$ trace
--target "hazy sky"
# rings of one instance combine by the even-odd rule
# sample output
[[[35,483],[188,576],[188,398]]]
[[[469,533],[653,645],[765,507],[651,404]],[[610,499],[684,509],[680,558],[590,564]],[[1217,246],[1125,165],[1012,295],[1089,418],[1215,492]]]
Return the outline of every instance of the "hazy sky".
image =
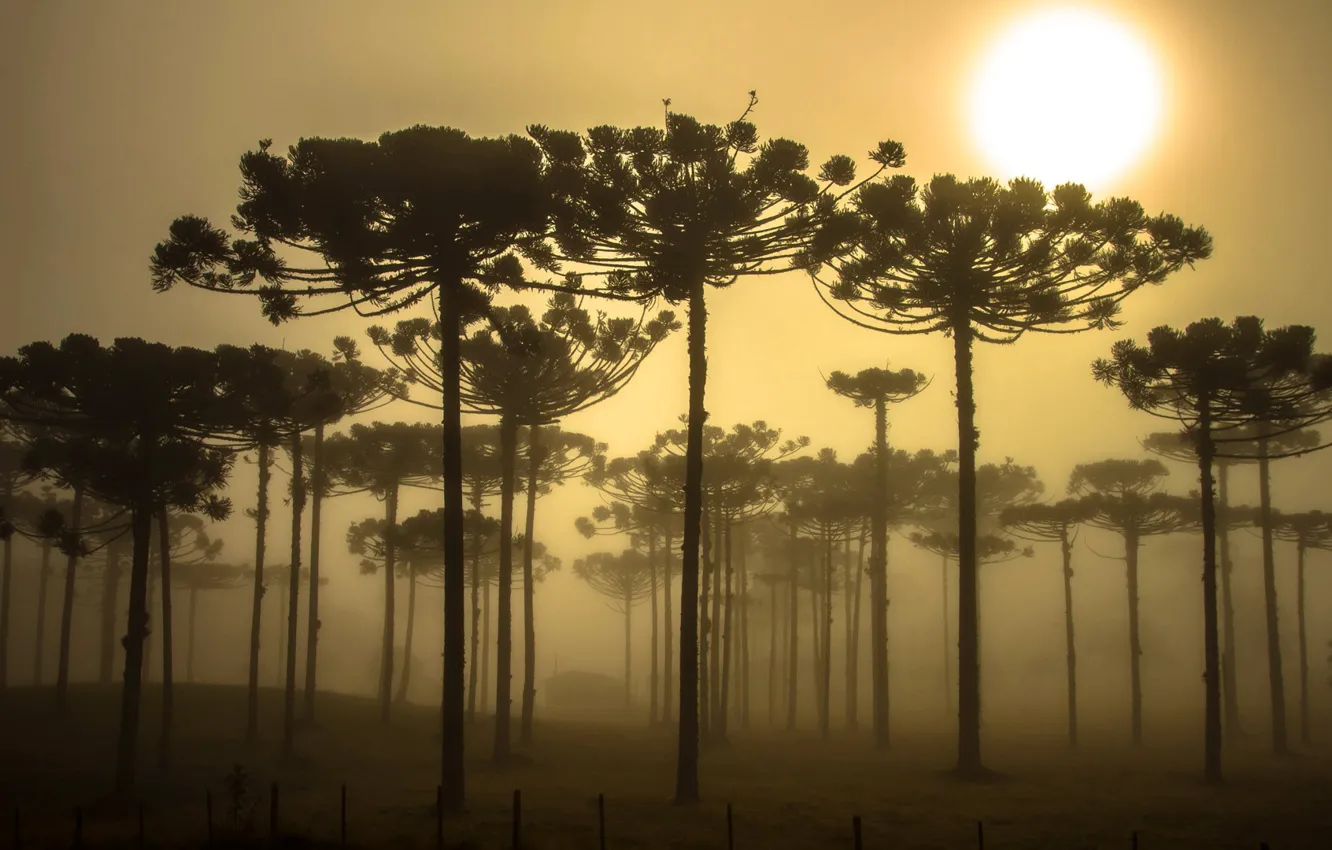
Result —
[[[1105,189],[1208,227],[1215,239],[1215,258],[1127,301],[1125,330],[1063,338],[1029,338],[1010,348],[980,350],[976,360],[982,460],[1014,459],[1039,466],[1051,492],[1060,494],[1072,464],[1131,452],[1156,420],[1130,412],[1117,392],[1092,384],[1088,364],[1123,334],[1140,339],[1154,325],[1256,312],[1272,324],[1309,323],[1332,336],[1324,259],[1332,218],[1327,202],[1332,185],[1332,5],[1321,0],[1105,0],[1089,3],[825,0],[819,3],[589,0],[510,2],[46,2],[0,1],[0,104],[7,130],[0,135],[0,254],[7,258],[0,326],[6,352],[29,341],[85,331],[105,340],[132,334],[176,344],[263,343],[326,350],[337,332],[364,338],[361,320],[349,315],[269,327],[251,300],[184,291],[157,296],[148,286],[148,257],[174,217],[189,211],[223,222],[235,206],[239,155],[267,137],[281,149],[305,135],[364,137],[418,123],[454,125],[477,135],[516,133],[532,122],[565,128],[660,123],[664,96],[679,110],[718,124],[738,115],[751,88],[762,98],[754,118],[764,136],[788,136],[809,145],[816,164],[833,153],[863,154],[887,137],[907,145],[908,172],[922,179],[946,170],[969,176],[991,173],[966,126],[965,91],[988,38],[1019,14],[1050,5],[1089,6],[1122,18],[1150,45],[1166,76],[1165,120],[1159,138],[1141,163]],[[900,339],[853,329],[821,305],[804,276],[749,281],[711,297],[709,408],[717,424],[760,419],[851,456],[869,441],[871,417],[825,390],[819,373],[891,362],[936,376],[930,391],[892,412],[894,442],[906,448],[955,446],[950,345],[945,339]],[[684,334],[664,345],[621,397],[566,423],[609,441],[615,455],[637,450],[686,408]],[[551,501],[546,535],[568,562],[583,546],[560,550],[570,520],[594,503],[587,491]],[[1278,500],[1306,509],[1291,483],[1314,474],[1281,466],[1274,486]],[[1188,490],[1192,476],[1179,467],[1173,489]]]

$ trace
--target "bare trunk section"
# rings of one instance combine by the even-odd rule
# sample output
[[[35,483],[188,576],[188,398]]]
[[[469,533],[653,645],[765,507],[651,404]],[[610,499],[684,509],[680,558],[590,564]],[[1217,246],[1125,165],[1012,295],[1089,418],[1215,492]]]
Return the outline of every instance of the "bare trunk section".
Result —
[[[698,653],[699,649],[698,607],[699,549],[702,516],[703,428],[707,416],[704,403],[707,369],[705,338],[706,314],[704,282],[701,277],[691,283],[688,305],[689,403],[687,430],[685,500],[681,588],[680,678],[680,707],[675,802],[680,803],[697,802],[700,796],[698,771],[699,733]]]
[[[1305,568],[1306,546],[1301,539],[1297,549],[1297,630],[1299,661],[1300,703],[1300,728],[1301,742],[1306,746],[1311,745],[1309,706],[1307,641],[1306,619]]]
[[[464,717],[466,644],[465,639],[465,597],[464,520],[461,453],[460,360],[461,311],[459,303],[461,280],[443,281],[439,289],[442,333],[441,350],[444,512],[444,623],[440,806],[443,811],[458,813],[465,809]]]
[[[512,620],[512,588],[513,578],[512,547],[517,427],[513,420],[507,416],[501,419],[500,427],[502,468],[500,550],[499,556],[496,681],[496,727],[493,754],[494,761],[505,761],[511,756]]]
[[[711,655],[709,670],[710,680],[710,706],[713,732],[721,731],[724,736],[723,723],[719,717],[722,700],[722,652],[724,645],[722,604],[723,600],[722,578],[725,567],[725,522],[722,507],[719,500],[712,508],[712,522],[713,526],[712,547],[713,554],[710,573],[711,577],[711,610],[709,622],[709,648]]]
[[[799,576],[798,525],[795,517],[790,517],[789,528],[790,560],[789,637],[788,652],[787,695],[787,707],[786,730],[795,731],[797,724],[797,714],[799,639],[798,631],[799,613]]]
[[[632,650],[631,640],[632,630],[631,614],[633,599],[631,590],[627,589],[623,600],[624,608],[624,701],[624,706],[627,715],[632,705],[632,670],[631,666]]]
[[[99,654],[99,683],[106,685],[111,683],[114,669],[116,640],[115,635],[117,616],[118,589],[122,576],[122,558],[121,541],[123,537],[110,542],[106,548],[106,563],[103,581],[101,608]],[[3,653],[3,640],[0,640],[0,653]],[[0,673],[0,686],[3,686],[3,675]],[[8,557],[8,543],[6,543],[6,557]],[[8,594],[7,587],[4,595],[7,600]]]
[[[0,522],[0,537],[3,547],[3,566],[0,575],[0,691],[8,687],[8,644],[12,595],[13,550],[12,541],[14,530],[9,522]],[[12,479],[8,481],[4,497],[6,503],[13,497]]]
[[[161,600],[162,621],[161,625],[163,661],[162,676],[162,708],[159,747],[159,768],[164,772],[169,770],[171,762],[173,726],[174,715],[172,614],[171,595],[172,589],[169,514],[166,508],[161,508],[158,513],[160,567],[162,579]]]
[[[1136,531],[1130,528],[1125,534],[1127,573],[1128,611],[1129,621],[1128,626],[1130,658],[1131,692],[1131,720],[1132,742],[1136,747],[1142,745],[1142,704],[1141,659],[1142,651],[1139,624],[1139,587],[1138,560],[1140,541]]]
[[[56,692],[56,717],[64,718],[67,711],[67,703],[71,641],[75,594],[76,573],[81,551],[77,548],[67,555],[67,560],[62,600],[62,611]],[[71,514],[71,527],[76,530],[81,528],[84,494],[82,486],[75,486],[73,490],[73,504]]]
[[[674,683],[673,672],[674,668],[673,647],[673,596],[672,583],[673,561],[673,535],[668,514],[666,521],[664,569],[664,648],[662,721],[667,724],[677,716],[673,710]]]
[[[945,705],[947,713],[952,713],[954,707],[953,700],[954,684],[951,672],[953,649],[951,642],[951,636],[949,616],[950,605],[949,580],[949,557],[945,555],[941,557],[942,595],[942,619],[944,686]]]
[[[768,722],[770,726],[775,725],[777,704],[776,699],[778,672],[778,627],[779,597],[778,582],[774,581],[771,583],[770,618],[770,636],[768,654]]]
[[[33,682],[34,686],[41,686],[44,664],[44,654],[49,581],[51,573],[50,563],[53,546],[45,540],[41,545],[41,561],[39,569],[39,584],[36,617],[34,653]]]
[[[887,633],[887,593],[886,586],[887,530],[886,500],[888,483],[887,466],[888,449],[887,444],[886,399],[878,398],[875,404],[875,488],[872,503],[870,572],[871,618],[871,672],[873,723],[876,747],[883,749],[890,745]]]
[[[824,741],[829,740],[831,723],[830,717],[831,709],[831,644],[833,617],[833,583],[835,539],[830,531],[825,533],[826,541],[826,556],[824,574],[823,609],[822,662],[821,666],[822,688],[821,736]]]
[[[119,732],[118,736],[115,790],[119,796],[130,797],[135,785],[144,646],[147,630],[147,580],[149,569],[149,552],[152,527],[152,510],[146,503],[133,508],[132,519],[133,549],[129,595],[127,632],[124,640],[125,656]]]
[[[1259,441],[1260,451],[1258,463],[1262,538],[1264,599],[1271,710],[1273,754],[1282,755],[1289,753],[1283,665],[1278,618],[1278,605],[1274,562],[1269,452],[1267,439],[1264,435]]]
[[[1237,684],[1235,622],[1235,609],[1232,585],[1233,564],[1230,557],[1230,541],[1228,483],[1229,463],[1220,460],[1217,467],[1218,505],[1225,520],[1218,529],[1219,563],[1223,612],[1224,643],[1222,647],[1221,664],[1222,685],[1224,698],[1224,726],[1226,738],[1233,742],[1243,735],[1240,718]]]
[[[750,655],[749,632],[750,613],[749,578],[747,568],[747,541],[750,531],[743,525],[738,548],[738,571],[741,603],[740,612],[740,708],[741,728],[747,730],[749,725],[751,684],[750,675]]]
[[[732,684],[733,666],[732,662],[735,643],[733,631],[733,601],[732,522],[728,518],[723,520],[722,529],[724,536],[724,563],[725,575],[723,592],[724,596],[721,629],[721,668],[719,680],[719,694],[714,737],[721,742],[726,742],[728,733],[730,705],[730,689]]]
[[[985,772],[981,755],[980,720],[980,670],[977,537],[976,454],[979,443],[979,433],[975,425],[972,348],[972,330],[969,317],[963,316],[953,326],[956,372],[959,437],[958,458],[959,488],[958,597],[958,772],[964,775],[977,775]]]
[[[303,719],[306,724],[313,724],[315,717],[315,708],[317,688],[317,662],[318,634],[321,624],[319,616],[321,533],[322,504],[326,486],[324,470],[323,448],[325,425],[321,422],[315,426],[313,439],[311,521],[309,598],[307,604],[307,625],[305,671],[303,702]]]
[[[701,597],[699,601],[699,616],[700,620],[698,653],[699,659],[699,713],[700,735],[704,742],[710,738],[712,724],[710,658],[710,644],[714,639],[714,622],[709,614],[709,602],[711,594],[711,574],[716,568],[712,558],[710,510],[715,509],[710,504],[703,507],[701,519],[702,568]]]
[[[1070,746],[1076,746],[1078,739],[1078,726],[1075,641],[1072,587],[1073,570],[1071,565],[1072,557],[1072,543],[1069,537],[1067,525],[1060,531],[1065,617],[1067,708],[1068,739]]]
[[[384,616],[381,649],[381,666],[378,699],[380,703],[380,722],[387,726],[391,720],[392,690],[394,667],[393,654],[396,631],[395,616],[396,577],[397,563],[396,550],[398,503],[398,485],[396,480],[386,495],[386,517],[384,573],[385,577]]]
[[[299,598],[302,552],[301,543],[303,514],[306,496],[306,485],[301,437],[301,432],[297,431],[291,437],[292,471],[292,509],[290,573],[288,585],[286,637],[284,674],[285,680],[284,695],[283,756],[289,758],[293,755],[296,723],[297,675],[297,649],[299,618]]]
[[[409,588],[407,617],[405,634],[402,672],[395,697],[395,702],[405,702],[409,691],[412,668],[412,648],[414,632],[414,618],[417,582],[416,571],[409,567],[408,572],[408,582]]]
[[[533,744],[533,723],[535,706],[536,648],[534,606],[535,584],[533,564],[536,505],[540,465],[542,460],[540,442],[540,425],[532,424],[528,430],[528,467],[525,530],[523,550],[524,648],[524,671],[520,734],[520,746],[529,747]],[[655,700],[653,710],[655,714]]]
[[[1199,458],[1202,510],[1204,630],[1205,655],[1205,727],[1204,731],[1205,777],[1212,782],[1220,782],[1222,778],[1222,743],[1220,682],[1217,611],[1217,569],[1215,525],[1216,521],[1213,474],[1212,470],[1214,449],[1212,444],[1210,419],[1204,411],[1200,422],[1202,438],[1199,442]]]
[[[659,622],[656,535],[656,528],[650,528],[648,532],[648,543],[649,547],[648,560],[651,586],[650,601],[651,630],[650,649],[649,724],[654,726],[658,721],[658,699],[659,687],[658,648],[659,636],[658,632]]]
[[[252,599],[250,649],[247,701],[247,722],[246,743],[251,744],[257,743],[259,719],[259,674],[262,600],[265,592],[264,579],[265,540],[268,512],[268,490],[271,471],[271,447],[262,443],[258,448],[258,490],[255,514],[257,528],[253,595]]]
[[[187,634],[186,681],[192,684],[194,680],[194,667],[195,647],[197,628],[197,609],[198,587],[191,587],[189,593]]]

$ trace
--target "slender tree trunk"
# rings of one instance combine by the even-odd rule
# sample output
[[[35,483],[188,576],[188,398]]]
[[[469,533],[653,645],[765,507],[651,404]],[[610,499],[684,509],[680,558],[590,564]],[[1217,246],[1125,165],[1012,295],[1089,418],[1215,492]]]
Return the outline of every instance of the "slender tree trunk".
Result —
[[[173,644],[171,549],[169,514],[166,508],[161,508],[158,513],[161,582],[162,642],[162,706],[159,749],[159,768],[164,772],[170,769],[171,761],[174,711],[173,670]]]
[[[121,697],[121,713],[118,739],[115,790],[122,797],[129,797],[134,789],[137,761],[137,749],[140,713],[144,645],[147,631],[147,579],[149,571],[149,552],[152,527],[152,513],[148,505],[140,504],[132,510],[133,549],[129,595],[127,632],[124,640],[125,654],[124,682]]]
[[[506,761],[511,755],[510,737],[511,733],[512,595],[513,563],[512,556],[513,514],[517,428],[511,417],[502,417],[500,425],[502,473],[498,606],[498,624],[496,674],[496,728],[493,753],[494,761]]]
[[[724,548],[726,539],[722,507],[719,499],[712,512],[713,535],[712,539],[713,555],[711,571],[712,594],[709,627],[709,646],[711,657],[709,670],[710,678],[710,703],[713,731],[719,731],[724,738],[724,725],[719,718],[722,699],[722,651],[724,647],[724,617],[722,609],[723,597],[723,571],[726,567]]]
[[[831,531],[826,531],[825,535],[826,541],[826,555],[824,577],[823,616],[823,635],[822,639],[823,655],[821,668],[822,682],[822,737],[825,742],[830,738],[831,690],[831,644],[833,617],[833,584],[835,539]]]
[[[402,672],[395,697],[397,702],[405,702],[409,691],[412,666],[412,648],[414,632],[414,615],[416,596],[416,571],[409,566],[408,573],[408,582],[409,588],[407,617],[404,644],[404,654]]]
[[[113,676],[116,643],[115,634],[117,611],[118,590],[122,572],[121,562],[122,556],[120,539],[109,542],[106,548],[106,564],[104,574],[100,630],[99,682],[104,685],[110,684]],[[3,653],[3,642],[0,640],[0,653]],[[1,675],[0,685],[4,684]]]
[[[1068,739],[1070,746],[1078,746],[1078,726],[1075,641],[1072,587],[1072,542],[1069,537],[1068,526],[1063,526],[1060,531],[1065,617],[1067,708]]]
[[[1219,783],[1222,779],[1222,746],[1217,604],[1216,518],[1213,473],[1213,448],[1210,419],[1204,409],[1200,424],[1201,438],[1198,442],[1202,508],[1204,627],[1205,659],[1205,722],[1204,739],[1206,780]]]
[[[875,403],[875,486],[872,502],[870,571],[871,619],[871,649],[873,721],[876,748],[884,749],[890,745],[887,632],[886,556],[887,552],[887,506],[886,501],[888,482],[887,466],[888,450],[887,444],[886,399],[878,398]]]
[[[677,803],[696,802],[700,796],[698,771],[699,735],[698,653],[699,647],[698,608],[699,547],[702,516],[703,428],[706,417],[705,392],[707,367],[705,337],[706,329],[706,311],[703,279],[699,277],[691,283],[688,306],[689,400],[687,431],[684,530],[681,587],[680,677],[680,702],[677,771],[675,798]]]
[[[155,581],[156,575],[151,568],[153,560],[150,556],[150,565],[147,579],[146,612],[148,627],[145,633],[145,641],[143,662],[144,668],[143,677],[145,681],[151,681],[152,675],[152,669],[153,631],[151,627],[151,613],[156,596],[155,591]],[[154,549],[153,554],[157,554]]]
[[[816,558],[811,593],[811,620],[812,680],[814,687],[814,693],[817,725],[822,738],[824,725],[823,670],[823,654],[820,646],[822,637],[820,593],[818,589],[820,576],[818,572]]]
[[[397,560],[396,553],[398,502],[398,484],[396,480],[386,494],[386,528],[384,574],[385,578],[384,616],[381,651],[381,667],[379,688],[380,718],[382,724],[389,725],[391,718],[392,688],[394,669],[394,647],[396,631],[395,614],[395,600]]]
[[[271,471],[271,447],[263,443],[258,449],[258,490],[256,512],[256,546],[253,595],[252,600],[249,668],[247,702],[247,722],[246,743],[251,744],[257,743],[259,716],[259,674],[262,601],[265,591],[264,574],[265,540],[268,511],[268,488]]]
[[[711,702],[710,650],[710,643],[715,640],[714,629],[715,623],[709,615],[709,603],[711,592],[711,574],[717,568],[713,561],[711,544],[712,530],[710,519],[711,505],[705,505],[701,516],[702,558],[702,581],[699,617],[700,621],[698,654],[700,691],[698,712],[701,738],[706,741],[710,738],[712,721]]]
[[[778,623],[779,599],[778,582],[774,580],[771,584],[770,621],[770,637],[768,655],[768,724],[773,727],[776,723],[776,696],[778,672]]]
[[[283,616],[284,612],[288,609],[290,594],[288,585],[277,578],[279,595],[277,612],[273,622],[276,635],[276,653],[274,659],[274,669],[273,684],[274,688],[281,688],[284,681],[286,650],[287,643],[286,638],[287,634]]]
[[[740,595],[742,602],[740,609],[740,678],[741,728],[745,730],[749,729],[750,699],[751,692],[749,626],[750,620],[750,610],[749,579],[747,567],[747,541],[750,533],[746,526],[742,526],[738,550]]]
[[[659,621],[656,538],[656,528],[650,528],[648,535],[649,552],[648,563],[651,584],[650,599],[651,624],[650,651],[649,723],[654,726],[658,721],[658,700],[659,674],[658,663]]]
[[[307,604],[307,625],[304,690],[303,699],[303,716],[305,724],[313,724],[315,717],[315,707],[317,688],[317,662],[318,634],[321,624],[319,616],[321,531],[322,506],[326,487],[323,450],[325,423],[319,422],[314,428],[312,468],[311,531],[309,563],[310,569],[309,598]]]
[[[850,715],[850,727],[854,730],[858,728],[859,704],[860,639],[861,629],[862,594],[865,572],[866,536],[863,524],[859,535],[853,610],[851,620],[849,659],[849,677],[848,700],[851,706]]]
[[[46,616],[48,605],[48,592],[51,569],[50,564],[53,545],[44,541],[41,545],[41,557],[36,618],[36,631],[34,649],[33,681],[35,686],[41,686],[44,666],[44,650],[46,626]]]
[[[671,526],[671,518],[668,514],[666,521],[664,576],[664,612],[665,616],[664,645],[663,688],[662,721],[667,724],[675,718],[673,707],[674,686],[673,669],[673,635],[674,631],[672,575],[673,569],[673,530]]]
[[[61,718],[66,717],[69,676],[70,652],[75,595],[76,572],[80,555],[77,547],[67,558],[62,604],[62,614],[56,690],[56,715]],[[84,493],[82,486],[75,486],[73,490],[73,503],[71,515],[71,529],[81,529]]]
[[[966,776],[984,772],[981,754],[980,723],[980,670],[978,616],[977,506],[976,495],[976,453],[979,443],[979,433],[975,425],[975,407],[973,383],[972,332],[969,316],[962,316],[953,326],[957,388],[956,402],[958,409],[959,442],[958,459],[959,491],[958,495],[959,525],[958,562],[959,566],[958,643],[958,771]]]
[[[951,671],[952,650],[949,617],[950,602],[949,585],[949,557],[945,554],[942,558],[942,595],[943,605],[942,609],[944,680],[944,691],[946,710],[948,714],[953,712],[953,681]]]
[[[297,646],[299,631],[299,595],[301,572],[302,549],[301,544],[303,515],[306,496],[306,484],[301,433],[298,429],[291,437],[292,472],[292,498],[291,558],[288,588],[285,658],[284,668],[285,684],[283,738],[283,756],[289,758],[293,755],[296,721],[297,679]]]
[[[471,657],[472,661],[469,672],[467,690],[467,722],[475,721],[478,708],[478,674],[481,664],[481,625],[482,621],[480,568],[482,540],[478,537],[474,539],[474,548],[472,553],[471,590],[471,606],[472,610],[471,627]]]
[[[480,671],[481,679],[479,690],[480,712],[485,713],[491,709],[489,700],[492,651],[493,645],[491,639],[491,585],[487,577],[482,586],[482,630]]]
[[[844,665],[845,713],[847,729],[855,731],[858,726],[856,684],[856,662],[854,640],[855,620],[853,614],[856,603],[853,578],[853,571],[850,547],[851,537],[849,529],[844,538],[843,567],[844,589],[843,593],[844,625]]]
[[[1230,513],[1228,495],[1228,480],[1229,464],[1223,460],[1217,464],[1218,504],[1223,520],[1219,525],[1218,537],[1223,614],[1224,638],[1221,661],[1222,685],[1224,696],[1224,726],[1226,737],[1232,742],[1244,735],[1241,726],[1238,700],[1235,625],[1235,609],[1232,585],[1233,564],[1230,555]]]
[[[1299,662],[1300,698],[1300,732],[1302,744],[1307,747],[1311,744],[1309,708],[1308,667],[1306,620],[1305,568],[1306,546],[1304,541],[1300,539],[1297,549],[1297,627]]]
[[[729,698],[733,672],[732,658],[735,642],[733,632],[733,575],[732,522],[727,517],[723,522],[720,529],[724,537],[724,544],[725,577],[723,590],[725,598],[722,615],[721,632],[721,668],[719,680],[718,708],[715,720],[716,738],[723,743],[727,740],[729,724],[730,703]]]
[[[445,590],[441,759],[441,809],[456,813],[465,809],[464,717],[466,644],[465,639],[465,599],[464,520],[461,451],[460,364],[461,311],[459,301],[462,284],[460,280],[446,281],[437,290],[440,294],[441,326],[449,331],[442,334],[441,344],[443,457]]]
[[[1272,747],[1276,756],[1289,753],[1283,666],[1278,617],[1277,591],[1275,578],[1272,509],[1271,505],[1269,452],[1265,427],[1259,441],[1260,451],[1258,464],[1262,537],[1264,598],[1272,726]]]
[[[14,530],[12,523],[0,520],[0,538],[3,548],[3,567],[0,573],[0,692],[8,688],[8,661],[9,649],[8,644],[12,595],[13,548],[12,541]],[[5,476],[4,505],[12,500],[14,492],[13,476]]]
[[[520,746],[527,748],[533,744],[533,723],[535,706],[536,646],[534,609],[535,583],[533,564],[536,503],[541,460],[540,425],[534,424],[528,428],[528,470],[524,544],[523,551],[524,647],[524,671],[520,734]]]
[[[1142,651],[1139,624],[1139,587],[1138,560],[1140,541],[1136,530],[1130,527],[1125,532],[1128,598],[1131,690],[1131,717],[1132,743],[1136,746],[1142,745],[1142,705],[1141,660]]]
[[[624,622],[624,633],[625,647],[624,660],[625,710],[627,715],[632,706],[631,649],[631,613],[633,600],[632,589],[627,589],[623,600],[625,617]]]
[[[799,617],[799,572],[798,529],[797,520],[790,518],[789,527],[790,561],[790,598],[788,626],[789,630],[787,693],[787,707],[786,730],[795,731],[797,724],[798,671],[799,645],[798,625]]]
[[[197,626],[197,610],[198,588],[192,585],[189,592],[186,671],[186,682],[192,684],[194,680],[194,667],[195,645]]]

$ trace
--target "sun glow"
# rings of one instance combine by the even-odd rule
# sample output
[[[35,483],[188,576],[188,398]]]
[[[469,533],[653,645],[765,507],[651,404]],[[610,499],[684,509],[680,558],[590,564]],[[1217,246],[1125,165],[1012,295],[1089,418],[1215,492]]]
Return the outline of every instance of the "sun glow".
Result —
[[[1022,19],[999,34],[981,61],[970,92],[969,112],[972,134],[1002,177],[1031,176],[1050,185],[1071,180],[1091,187],[1105,184],[1137,162],[1154,139],[1160,121],[1163,97],[1159,71],[1150,51],[1129,27],[1099,12],[1081,8],[1045,9]]]

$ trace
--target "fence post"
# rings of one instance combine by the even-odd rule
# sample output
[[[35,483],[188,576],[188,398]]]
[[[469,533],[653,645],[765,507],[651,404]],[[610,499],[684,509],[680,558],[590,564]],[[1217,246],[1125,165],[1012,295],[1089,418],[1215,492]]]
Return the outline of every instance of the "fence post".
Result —
[[[599,841],[599,850],[606,850],[605,813],[605,807],[604,794],[598,794],[598,819]]]
[[[984,832],[983,821],[977,821],[977,833],[978,845],[977,843],[978,850],[984,850]]]
[[[1131,835],[1132,846],[1132,850],[1138,850],[1139,844],[1138,831],[1134,830]]]
[[[443,827],[443,806],[442,785],[437,785],[436,802],[436,848],[442,848],[444,832]]]
[[[346,846],[347,822],[347,785],[343,783],[340,790],[340,846]]]
[[[858,814],[853,817],[853,837],[855,850],[862,850],[862,821]]]
[[[727,831],[727,846],[728,850],[734,850],[733,814],[732,804],[728,802],[726,809]]]
[[[270,805],[270,837],[276,838],[278,833],[279,821],[279,786],[276,781],[271,784]]]
[[[213,842],[213,802],[211,789],[206,789],[206,834],[207,844],[211,846]]]
[[[512,844],[513,850],[521,850],[521,791],[517,789],[513,793],[513,811],[512,834]]]
[[[83,847],[83,813],[81,807],[75,807],[74,813],[75,819],[74,839],[73,841],[74,847],[79,848]]]

